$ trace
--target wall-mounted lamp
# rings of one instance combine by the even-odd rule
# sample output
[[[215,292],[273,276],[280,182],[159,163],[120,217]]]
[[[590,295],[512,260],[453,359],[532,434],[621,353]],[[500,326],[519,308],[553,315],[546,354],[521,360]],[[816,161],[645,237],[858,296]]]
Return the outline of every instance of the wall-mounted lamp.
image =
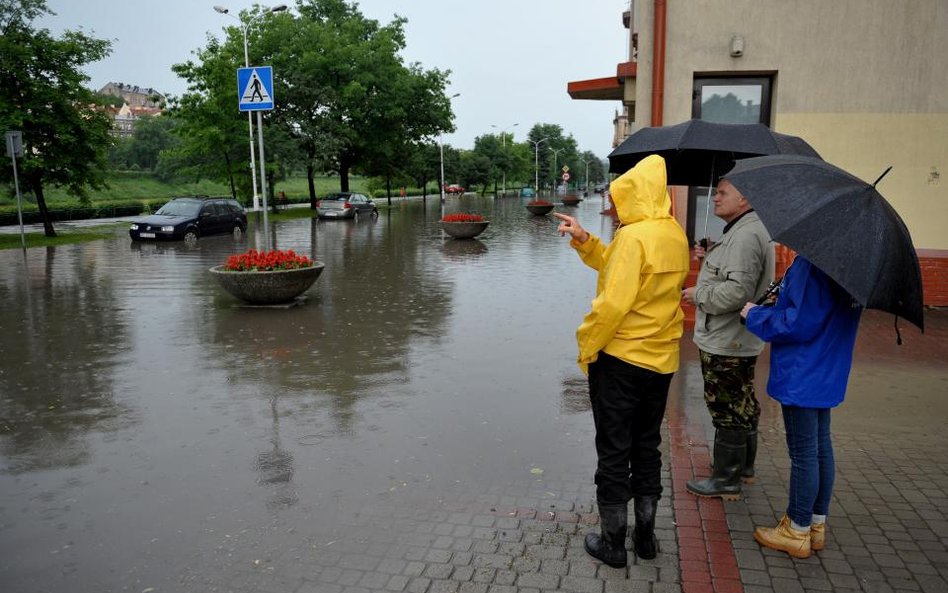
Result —
[[[730,56],[735,58],[743,56],[744,50],[744,37],[738,34],[734,34],[731,38],[730,43]]]

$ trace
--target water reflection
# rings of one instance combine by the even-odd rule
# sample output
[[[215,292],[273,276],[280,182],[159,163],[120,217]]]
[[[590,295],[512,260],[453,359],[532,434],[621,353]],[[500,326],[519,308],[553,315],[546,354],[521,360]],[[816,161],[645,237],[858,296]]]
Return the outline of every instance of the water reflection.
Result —
[[[0,307],[0,405],[0,471],[16,474],[36,470],[78,465],[89,461],[88,442],[89,433],[114,431],[123,423],[135,422],[134,415],[113,399],[112,371],[125,349],[126,323],[116,302],[114,282],[109,274],[102,274],[100,259],[75,248],[49,247],[29,250],[26,257],[11,262],[0,279],[0,301],[11,306]]]
[[[258,483],[264,486],[271,487],[271,493],[266,502],[268,508],[275,509],[291,507],[299,501],[299,497],[292,484],[292,480],[294,472],[294,457],[292,453],[283,448],[280,436],[280,422],[278,408],[279,397],[271,395],[270,402],[270,408],[272,420],[272,432],[270,436],[270,450],[258,452],[254,467],[258,475]]]
[[[487,253],[488,249],[487,245],[477,239],[470,239],[462,240],[453,239],[446,240],[441,250],[447,260],[459,263],[472,261]]]

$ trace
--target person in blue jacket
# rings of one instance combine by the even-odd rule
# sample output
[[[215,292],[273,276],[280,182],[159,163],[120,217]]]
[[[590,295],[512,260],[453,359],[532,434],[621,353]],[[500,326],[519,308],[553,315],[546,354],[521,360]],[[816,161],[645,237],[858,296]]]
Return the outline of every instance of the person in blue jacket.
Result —
[[[763,546],[786,552],[795,558],[808,558],[813,550],[821,550],[825,546],[826,520],[833,489],[835,469],[830,429],[830,411],[843,401],[851,368],[853,351],[862,309],[845,290],[809,261],[798,255],[784,277],[776,303],[772,307],[747,303],[741,312],[750,331],[771,345],[770,372],[767,388],[768,394],[781,403],[791,467],[787,512],[775,528],[759,527],[754,532],[755,540]]]

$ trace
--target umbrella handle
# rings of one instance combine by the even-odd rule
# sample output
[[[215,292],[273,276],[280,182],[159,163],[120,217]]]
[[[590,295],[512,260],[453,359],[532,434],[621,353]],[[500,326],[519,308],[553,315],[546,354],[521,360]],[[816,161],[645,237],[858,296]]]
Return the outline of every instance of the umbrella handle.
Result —
[[[708,225],[710,213],[711,198],[712,194],[713,186],[709,185],[708,194],[706,204],[706,214],[704,223],[703,242],[702,246],[706,249],[707,247]],[[712,177],[711,181],[713,181],[713,173]]]
[[[774,294],[778,293],[782,278],[779,278],[772,281],[765,292],[755,303],[756,305],[767,306],[763,304]],[[746,325],[746,319],[742,317],[739,319],[741,325]]]

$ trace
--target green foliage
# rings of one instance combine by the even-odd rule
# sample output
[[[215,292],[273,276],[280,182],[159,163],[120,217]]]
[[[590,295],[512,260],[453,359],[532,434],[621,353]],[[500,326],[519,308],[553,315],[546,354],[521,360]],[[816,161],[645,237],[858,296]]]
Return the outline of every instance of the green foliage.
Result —
[[[404,19],[398,18],[384,26],[362,15],[356,4],[341,0],[299,0],[296,14],[263,12],[261,6],[241,14],[241,20],[248,25],[248,41],[254,52],[254,62],[270,64],[279,75],[275,80],[276,109],[267,115],[264,130],[268,170],[278,177],[288,170],[305,169],[309,175],[330,171],[339,173],[341,189],[348,189],[351,170],[390,178],[400,172],[402,159],[411,145],[451,129],[450,101],[444,94],[448,73],[404,64],[398,52],[405,48]],[[179,132],[184,144],[175,150],[166,152],[158,169],[233,181],[243,193],[247,187],[246,117],[235,117],[233,79],[235,68],[243,63],[243,34],[240,27],[230,27],[225,40],[210,39],[207,47],[196,52],[196,60],[173,66],[173,70],[188,81],[188,91],[176,105],[172,114],[183,122]]]
[[[132,136],[128,138],[121,138],[116,141],[109,152],[109,161],[112,168],[119,170],[144,170],[155,171],[159,165],[161,153],[172,149],[180,143],[173,133],[176,122],[173,118],[158,116],[146,116],[137,120]]]
[[[234,74],[238,66],[243,66],[242,53],[242,37],[239,29],[232,28],[223,45],[212,37],[207,47],[196,51],[196,60],[173,65],[172,70],[188,82],[188,91],[172,104],[167,115],[175,120],[174,132],[181,142],[161,153],[156,169],[163,179],[183,178],[196,180],[207,179],[223,183],[236,188],[238,199],[245,202],[251,200],[253,195],[249,161],[248,116],[235,109]]]
[[[124,105],[124,100],[122,97],[108,94],[104,94],[96,93],[95,97],[98,103],[102,105],[116,108],[120,108]]]
[[[579,159],[576,140],[570,135],[564,137],[562,127],[556,124],[548,124],[538,123],[531,128],[526,145],[533,153],[535,149],[534,142],[542,140],[535,158],[538,163],[538,176],[541,187],[545,186],[552,187],[561,182],[562,169],[564,165],[569,167],[570,172],[574,180],[578,167],[581,171],[584,167]]]
[[[18,162],[22,184],[32,190],[42,205],[44,198],[44,187],[50,185],[64,187],[74,196],[87,200],[87,190],[102,187],[107,148],[111,145],[111,120],[99,103],[95,94],[83,86],[89,80],[82,70],[85,65],[105,58],[110,53],[110,42],[90,37],[81,32],[67,31],[59,38],[54,38],[47,29],[34,29],[33,20],[49,11],[44,0],[1,0],[0,5],[0,130],[22,130],[24,143],[24,155]],[[0,175],[5,181],[13,174],[10,168],[2,168]],[[46,233],[53,232],[50,225]]]
[[[143,203],[130,201],[110,202],[99,202],[92,206],[73,200],[60,203],[48,211],[49,221],[78,220],[140,215],[145,209]],[[0,225],[11,225],[18,224],[19,220],[16,206],[0,206]],[[34,207],[24,208],[22,214],[24,224],[32,224],[42,222],[41,213]]]
[[[85,206],[96,207],[112,204],[130,204],[139,205],[143,211],[152,211],[174,196],[193,195],[228,195],[229,187],[225,184],[207,180],[193,181],[183,180],[164,182],[158,176],[144,172],[121,171],[110,173],[107,177],[108,187],[90,193],[88,202]],[[275,192],[284,191],[291,202],[308,201],[308,186],[306,178],[296,175],[282,181],[274,188]],[[47,201],[51,209],[59,210],[74,209],[84,206],[62,189],[54,189],[47,193]],[[318,176],[314,179],[317,192],[320,196],[339,189],[339,181],[337,177]],[[15,197],[11,187],[9,192],[0,193],[0,212],[16,212]],[[25,211],[36,211],[35,199],[29,193],[23,194]],[[351,184],[353,191],[364,191],[366,180],[360,177],[354,177]]]

